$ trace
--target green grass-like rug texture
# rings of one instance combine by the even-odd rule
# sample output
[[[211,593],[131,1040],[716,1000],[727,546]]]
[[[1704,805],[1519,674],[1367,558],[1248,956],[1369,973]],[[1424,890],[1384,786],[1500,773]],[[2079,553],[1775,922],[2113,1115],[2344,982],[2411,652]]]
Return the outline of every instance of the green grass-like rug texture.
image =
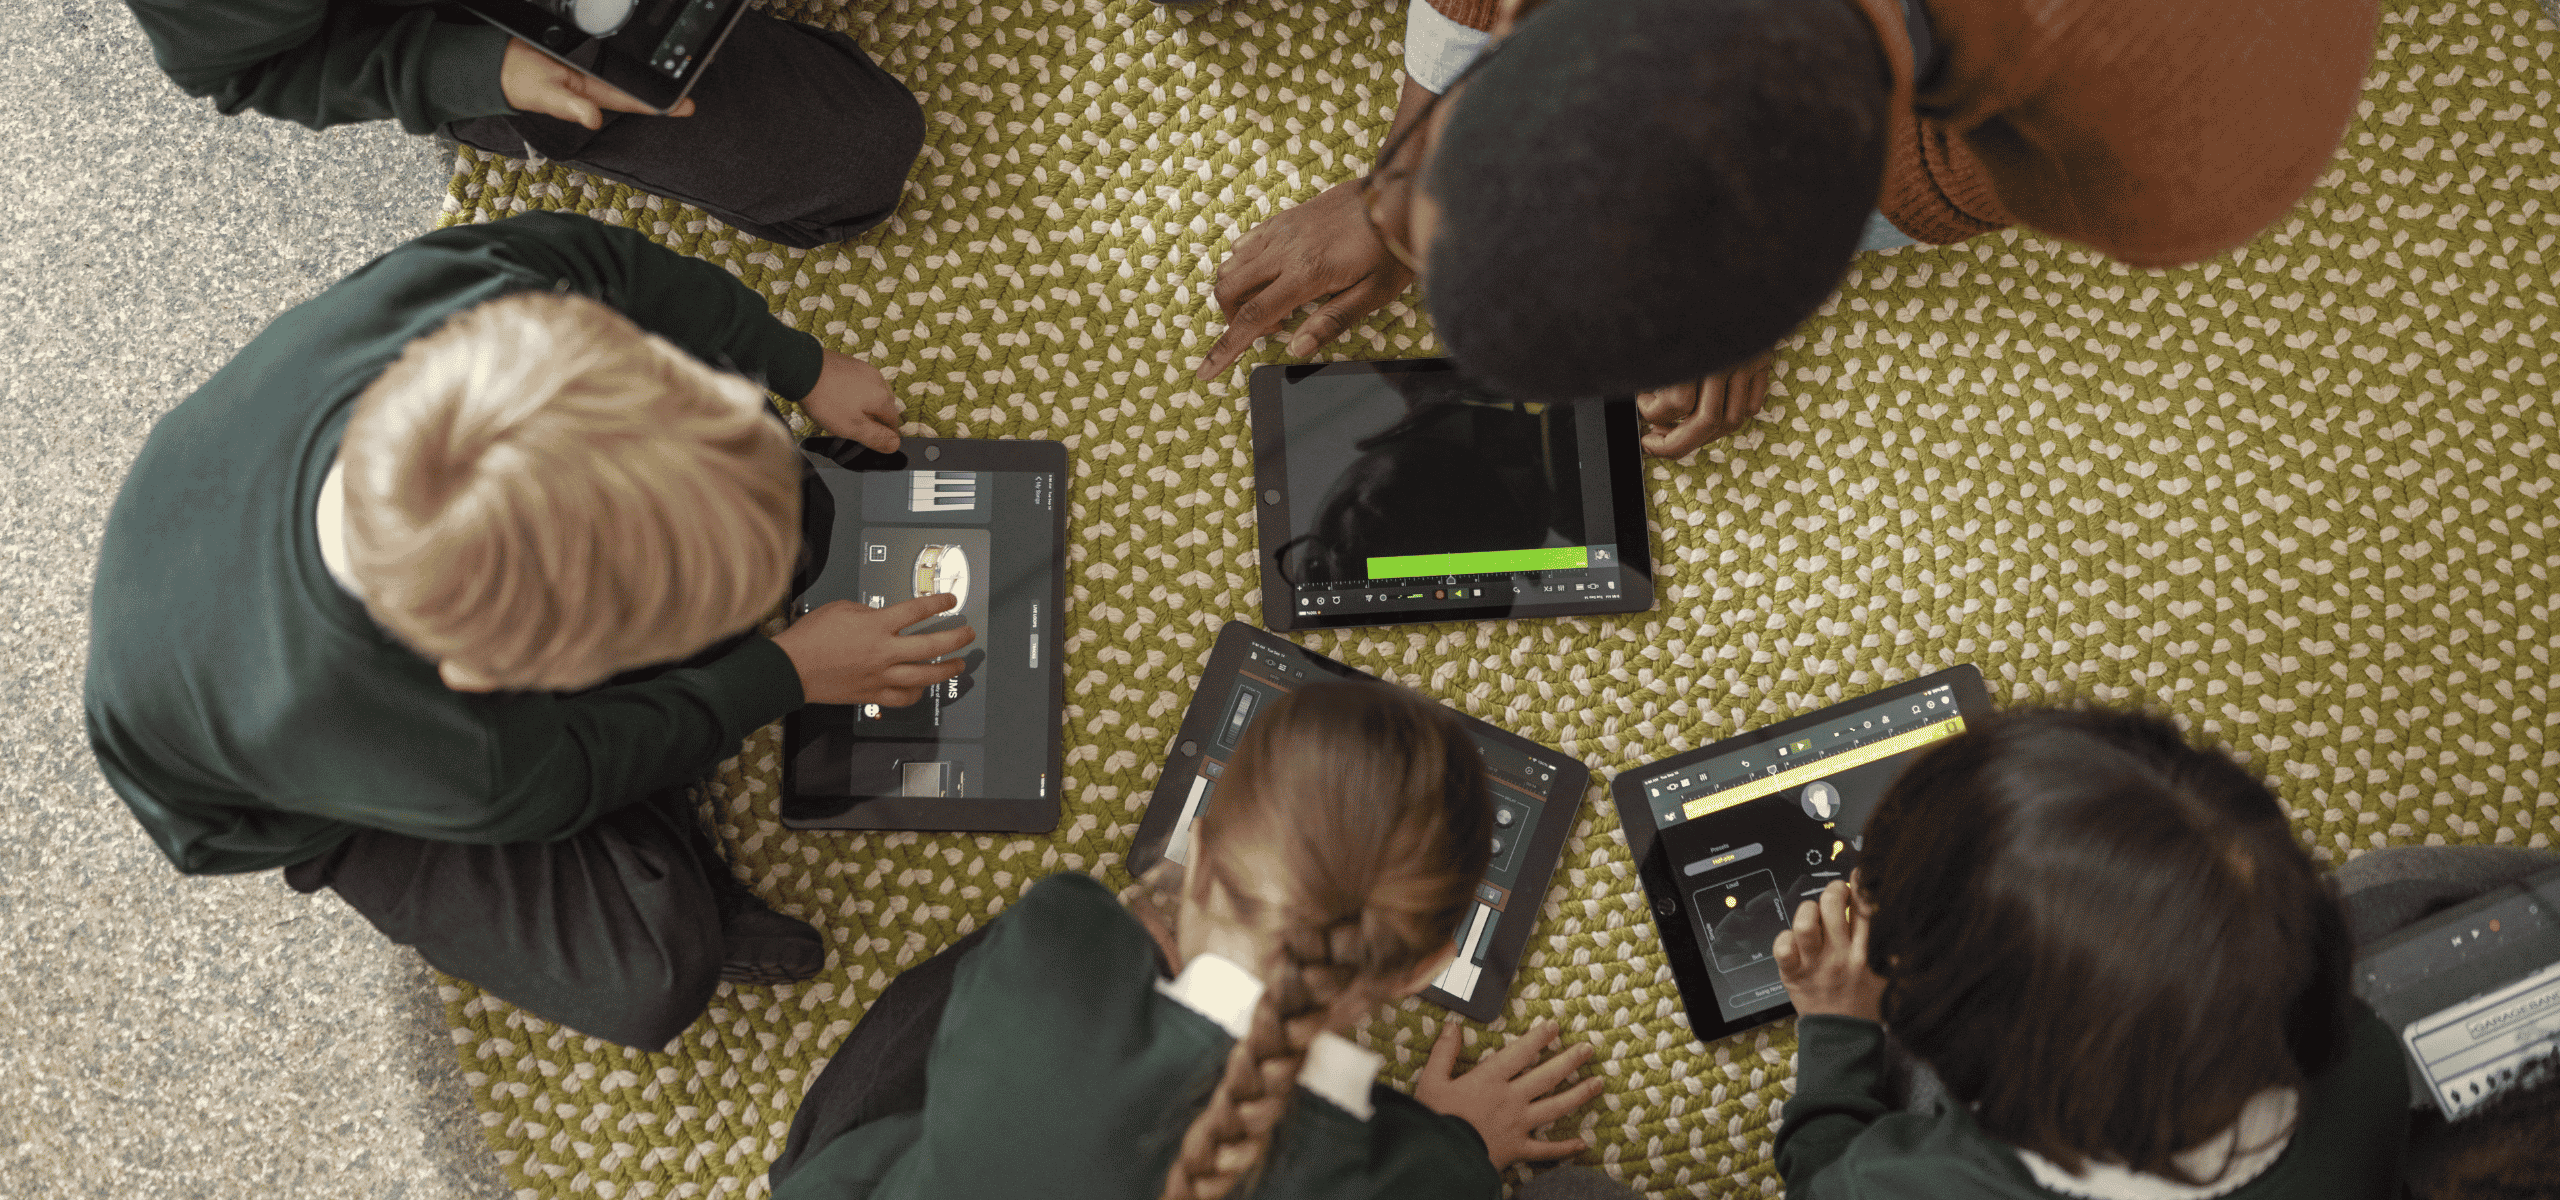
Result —
[[[1643,615],[1315,633],[1301,642],[1580,757],[1602,775],[1961,661],[1978,664],[2003,703],[2089,698],[2163,708],[2269,776],[2324,859],[2392,843],[2551,843],[2560,829],[2554,706],[2554,474],[2560,474],[2560,150],[2551,127],[2560,39],[2525,0],[2390,2],[2361,109],[2329,174],[2295,214],[2244,249],[2187,270],[2142,272],[2022,231],[1861,257],[1836,298],[1784,345],[1768,409],[1744,434],[1648,472],[1662,599]],[[777,731],[764,730],[722,774],[721,833],[761,893],[832,939],[830,968],[798,987],[721,989],[707,1015],[663,1054],[635,1053],[569,1033],[450,980],[447,1012],[489,1139],[523,1197],[754,1197],[812,1075],[893,975],[990,919],[1043,874],[1080,869],[1122,885],[1119,864],[1218,625],[1259,614],[1243,370],[1201,385],[1189,373],[1220,327],[1208,286],[1229,245],[1265,217],[1365,168],[1395,99],[1404,5],[1371,0],[1160,7],[1145,0],[896,3],[785,12],[849,31],[924,101],[931,134],[899,216],[856,242],[803,253],[749,239],[695,211],[551,165],[533,168],[462,152],[448,222],[559,207],[630,225],[737,273],[787,321],[886,370],[918,427],[942,436],[1061,439],[1073,456],[1066,811],[1054,836],[798,834],[776,824]],[[1476,1053],[1548,1016],[1596,1046],[1607,1093],[1565,1124],[1593,1142],[1584,1160],[1653,1195],[1775,1195],[1770,1139],[1792,1076],[1791,1024],[1702,1046],[1691,1038],[1606,795],[1595,785],[1548,896],[1502,1025],[1469,1033]],[[1330,357],[1419,357],[1438,351],[1412,295],[1327,352]],[[1423,1060],[1440,1011],[1409,1002],[1361,1031],[1404,1084]]]

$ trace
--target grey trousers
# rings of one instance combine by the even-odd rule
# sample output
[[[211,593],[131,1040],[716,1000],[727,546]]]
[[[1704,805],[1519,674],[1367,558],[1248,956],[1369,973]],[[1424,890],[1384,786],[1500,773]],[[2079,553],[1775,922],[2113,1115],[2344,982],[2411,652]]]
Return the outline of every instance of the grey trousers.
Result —
[[[447,132],[476,148],[515,158],[536,154],[630,186],[693,205],[754,236],[805,249],[845,240],[887,219],[897,206],[905,178],[924,142],[924,117],[913,94],[878,66],[848,36],[748,10],[692,90],[696,112],[682,119],[610,112],[597,132],[543,115],[524,114],[454,122]]]

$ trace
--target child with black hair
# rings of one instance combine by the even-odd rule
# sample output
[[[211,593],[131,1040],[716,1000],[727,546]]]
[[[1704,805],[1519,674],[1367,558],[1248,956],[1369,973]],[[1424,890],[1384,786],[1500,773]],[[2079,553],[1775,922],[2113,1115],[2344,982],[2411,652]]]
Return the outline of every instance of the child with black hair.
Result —
[[[1836,883],[1801,909],[1774,949],[1799,1017],[1798,1079],[1775,1149],[1790,1197],[1963,1196],[2164,1200],[2388,1197],[2398,1195],[2408,1093],[2394,1036],[2346,988],[2352,949],[2335,891],[2296,840],[2273,793],[2224,753],[2191,747],[2172,725],[2151,716],[2098,711],[2029,711],[1998,716],[1929,752],[1898,779],[1869,818],[1855,887]],[[1933,1112],[1899,1111],[1887,1083],[1887,1028],[1953,1100]]]
[[[1579,1152],[1581,1140],[1539,1141],[1532,1133],[1597,1095],[1600,1079],[1561,1086],[1590,1053],[1578,1044],[1538,1062],[1557,1029],[1545,1024],[1454,1078],[1458,1025],[1446,1021],[1413,1096],[1374,1081],[1383,1059],[1345,1037],[1382,1004],[1419,991],[1454,954],[1453,934],[1488,860],[1492,814],[1480,757],[1454,715],[1410,692],[1384,684],[1321,683],[1280,699],[1250,726],[1211,803],[1195,822],[1188,875],[1149,877],[1172,901],[1134,914],[1090,877],[1070,872],[1043,880],[994,921],[892,982],[809,1090],[771,1175],[775,1200],[923,1197],[1455,1197],[1499,1197],[1501,1166]]]

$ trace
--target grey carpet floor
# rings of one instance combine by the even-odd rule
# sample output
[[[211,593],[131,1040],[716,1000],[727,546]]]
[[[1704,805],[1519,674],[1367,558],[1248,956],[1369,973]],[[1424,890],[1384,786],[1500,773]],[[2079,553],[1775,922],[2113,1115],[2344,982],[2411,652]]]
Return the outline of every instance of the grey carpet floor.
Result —
[[[159,75],[131,16],[113,0],[11,2],[0,25],[0,692],[0,1041],[0,1196],[442,1200],[507,1194],[477,1131],[427,970],[332,899],[295,897],[273,877],[181,879],[151,846],[97,775],[83,740],[78,704],[94,546],[115,491],[149,427],[279,312],[432,223],[446,179],[436,147],[384,125],[313,132],[260,117],[221,118]]]

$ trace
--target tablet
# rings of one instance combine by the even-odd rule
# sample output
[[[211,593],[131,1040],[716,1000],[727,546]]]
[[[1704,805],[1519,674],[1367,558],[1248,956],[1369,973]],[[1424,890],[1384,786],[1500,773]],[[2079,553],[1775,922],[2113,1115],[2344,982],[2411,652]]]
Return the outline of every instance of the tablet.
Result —
[[[1832,879],[1846,880],[1855,863],[1864,822],[1889,784],[1921,749],[1953,736],[1992,711],[1982,678],[1974,666],[1960,665],[1806,715],[1619,773],[1610,788],[1694,1034],[1707,1042],[1794,1014],[1770,947],[1804,900],[1816,898]]]
[[[1427,999],[1482,1023],[1498,1019],[1552,875],[1574,824],[1591,774],[1579,760],[1459,713],[1484,761],[1495,808],[1493,857],[1457,932],[1458,955],[1422,994]],[[1272,700],[1309,683],[1330,680],[1375,681],[1375,677],[1241,622],[1226,623],[1188,707],[1126,860],[1131,875],[1141,875],[1167,856],[1181,862],[1191,824],[1213,798],[1216,784],[1246,727]]]
[[[463,7],[560,62],[617,87],[661,115],[674,108],[692,88],[717,49],[749,5],[749,0],[458,0]]]
[[[1504,401],[1460,376],[1446,359],[1258,367],[1250,380],[1264,625],[1273,630],[1644,611],[1654,602],[1637,415],[1632,397],[1560,404]]]
[[[905,438],[900,453],[883,455],[841,438],[817,437],[802,444],[820,488],[803,488],[807,503],[833,506],[804,522],[812,543],[825,543],[824,563],[790,606],[795,615],[837,599],[881,607],[940,592],[956,596],[957,608],[908,631],[929,632],[965,622],[979,635],[960,655],[967,669],[908,707],[811,704],[785,718],[780,820],[798,829],[909,829],[1044,832],[1057,825],[1063,770],[1063,631],[1066,451],[1059,442]]]

